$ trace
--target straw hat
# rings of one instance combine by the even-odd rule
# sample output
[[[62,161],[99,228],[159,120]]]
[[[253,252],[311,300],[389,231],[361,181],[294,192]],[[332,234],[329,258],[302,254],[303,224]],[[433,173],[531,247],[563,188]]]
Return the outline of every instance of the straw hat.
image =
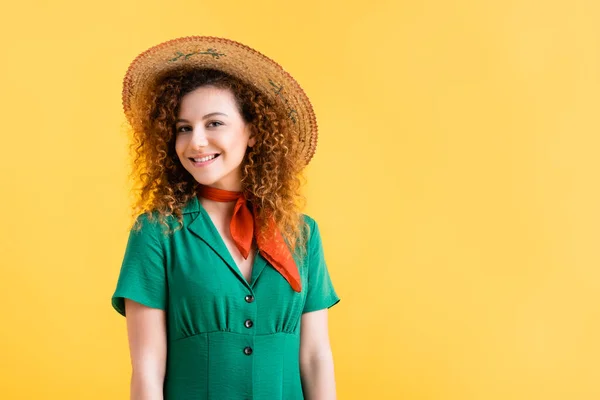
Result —
[[[126,117],[131,124],[135,121],[145,117],[140,112],[140,103],[144,94],[152,85],[157,74],[183,66],[218,69],[230,74],[255,87],[275,103],[283,107],[291,121],[290,125],[299,137],[301,154],[308,165],[316,149],[318,129],[313,109],[309,99],[296,80],[277,63],[259,52],[243,44],[224,38],[201,36],[190,36],[170,40],[152,47],[138,55],[129,66],[123,82],[122,102]]]

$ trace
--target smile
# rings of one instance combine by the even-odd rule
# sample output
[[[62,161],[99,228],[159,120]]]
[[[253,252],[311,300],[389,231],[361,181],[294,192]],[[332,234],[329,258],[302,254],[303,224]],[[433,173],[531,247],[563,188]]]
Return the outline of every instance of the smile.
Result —
[[[214,154],[212,155],[200,158],[189,158],[193,165],[199,167],[205,166],[210,164],[217,158],[218,158],[219,154]]]

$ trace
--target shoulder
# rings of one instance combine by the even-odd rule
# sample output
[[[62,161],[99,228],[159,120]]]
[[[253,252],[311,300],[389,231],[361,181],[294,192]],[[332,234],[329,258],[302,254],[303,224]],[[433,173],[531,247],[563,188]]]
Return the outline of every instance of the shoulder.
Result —
[[[314,218],[306,214],[302,213],[301,215],[301,219],[303,227],[304,228],[310,230],[311,230],[318,225]]]
[[[310,216],[306,214],[301,214],[301,218],[305,225],[312,226],[316,225],[316,221]]]
[[[169,233],[174,231],[178,225],[176,217],[169,215],[163,215],[157,211],[147,211],[136,216],[131,228],[131,232],[140,235],[147,236],[151,236],[157,239],[162,236],[168,236]]]
[[[132,226],[132,229],[136,231],[142,230],[147,231],[152,231],[159,227],[160,223],[160,214],[156,211],[149,211],[140,214],[136,216]]]
[[[302,231],[304,236],[309,243],[315,240],[319,240],[320,238],[319,226],[316,220],[310,216],[306,214],[301,214],[302,218]]]
[[[182,206],[181,211],[182,217],[181,219],[172,214],[167,214],[156,209],[147,210],[136,217],[132,227],[136,230],[140,229],[153,230],[157,232],[172,233],[182,227],[182,223],[186,220],[193,220],[201,211],[201,206],[196,196],[193,196]]]

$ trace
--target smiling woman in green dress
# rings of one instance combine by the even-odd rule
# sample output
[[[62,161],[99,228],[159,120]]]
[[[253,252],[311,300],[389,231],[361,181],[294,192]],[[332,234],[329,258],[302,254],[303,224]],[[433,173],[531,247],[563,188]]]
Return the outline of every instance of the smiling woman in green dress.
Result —
[[[142,182],[135,209],[136,221],[131,231],[111,305],[126,318],[132,367],[131,399],[259,400],[336,399],[333,360],[329,341],[327,309],[339,301],[327,269],[317,223],[299,210],[300,190],[299,175],[314,153],[317,140],[317,125],[310,102],[296,81],[275,62],[245,45],[226,39],[196,36],[167,41],[140,54],[131,64],[124,79],[123,98],[124,110],[133,132],[134,173]]]

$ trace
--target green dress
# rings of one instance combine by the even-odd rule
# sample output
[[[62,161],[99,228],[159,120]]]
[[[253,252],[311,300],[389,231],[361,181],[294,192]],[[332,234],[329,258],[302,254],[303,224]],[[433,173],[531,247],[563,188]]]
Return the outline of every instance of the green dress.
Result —
[[[125,315],[124,298],[128,298],[150,307],[166,310],[167,323],[167,357],[164,391],[164,400],[280,400],[304,399],[300,376],[299,359],[301,317],[303,313],[329,308],[339,301],[331,281],[325,261],[318,226],[312,218],[303,215],[308,226],[307,254],[302,257],[294,256],[301,276],[302,289],[300,293],[294,291],[280,273],[275,270],[258,251],[254,260],[251,281],[247,282],[237,267],[221,237],[201,203],[194,196],[183,210],[183,228],[168,236],[163,234],[163,226],[156,220],[151,221],[144,215],[139,216],[142,229],[130,233],[116,288],[112,298],[112,305],[120,314]],[[176,227],[177,221],[173,217],[169,224]]]

